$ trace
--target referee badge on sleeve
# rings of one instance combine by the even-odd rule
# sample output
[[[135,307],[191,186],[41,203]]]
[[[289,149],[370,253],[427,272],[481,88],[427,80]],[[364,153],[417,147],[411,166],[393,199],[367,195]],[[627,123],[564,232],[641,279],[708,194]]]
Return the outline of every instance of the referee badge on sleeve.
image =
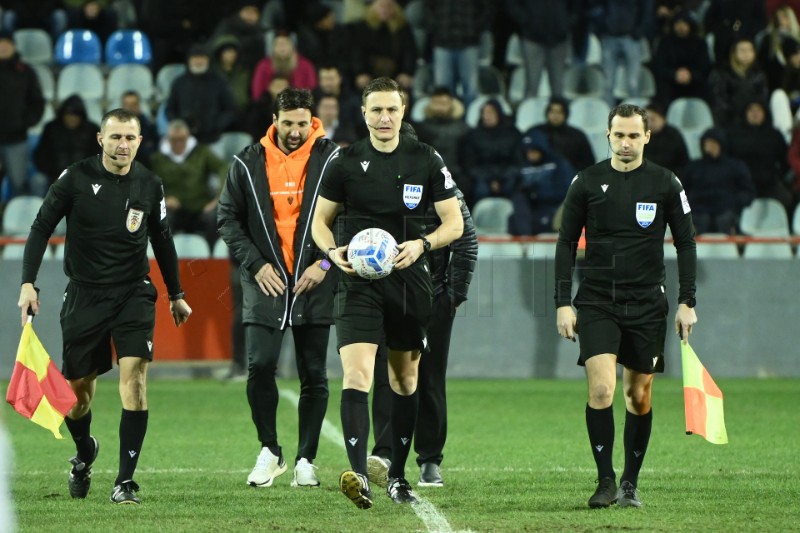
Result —
[[[129,232],[133,233],[137,231],[140,227],[142,222],[143,216],[143,211],[135,209],[129,209],[126,221],[126,226]]]

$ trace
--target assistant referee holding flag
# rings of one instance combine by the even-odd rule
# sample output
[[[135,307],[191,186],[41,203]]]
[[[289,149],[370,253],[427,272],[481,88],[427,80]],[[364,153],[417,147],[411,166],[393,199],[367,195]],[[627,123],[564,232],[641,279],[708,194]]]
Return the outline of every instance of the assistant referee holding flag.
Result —
[[[686,340],[696,322],[695,304],[696,252],[690,206],[680,181],[673,173],[644,159],[644,146],[650,139],[647,112],[638,106],[623,104],[611,110],[608,119],[608,134],[611,157],[580,172],[574,179],[567,193],[556,252],[556,298],[558,332],[562,337],[573,340],[578,333],[580,340],[580,364],[585,366],[588,383],[587,429],[598,472],[598,487],[588,503],[593,508],[607,507],[615,502],[624,507],[641,507],[637,487],[638,477],[649,441],[652,422],[651,391],[654,372],[663,372],[668,306],[665,291],[665,273],[663,243],[666,226],[670,226],[678,256],[679,278],[679,304],[675,320],[676,331]],[[616,382],[616,363],[622,364],[626,417],[624,434],[625,466],[618,491],[612,459],[615,432],[612,405]],[[586,227],[586,253],[581,284],[574,301],[578,318],[570,305],[573,270],[578,239]]]
[[[149,277],[148,236],[169,294],[170,308],[176,327],[186,321],[191,313],[180,286],[177,257],[166,215],[166,208],[161,180],[148,169],[134,161],[142,139],[140,123],[136,115],[124,109],[115,109],[104,115],[97,138],[102,154],[79,161],[67,168],[50,188],[32,226],[25,248],[19,305],[24,325],[28,309],[38,314],[39,304],[34,285],[48,241],[59,221],[66,216],[67,226],[64,270],[69,279],[61,313],[63,344],[63,373],[79,400],[64,420],[77,448],[77,455],[70,460],[69,492],[73,498],[85,498],[90,490],[92,468],[99,451],[99,441],[90,435],[91,407],[97,377],[112,368],[112,341],[118,357],[122,411],[119,429],[119,470],[110,501],[119,504],[139,504],[138,485],[132,480],[147,428],[146,372],[153,355],[153,337],[157,292]]]

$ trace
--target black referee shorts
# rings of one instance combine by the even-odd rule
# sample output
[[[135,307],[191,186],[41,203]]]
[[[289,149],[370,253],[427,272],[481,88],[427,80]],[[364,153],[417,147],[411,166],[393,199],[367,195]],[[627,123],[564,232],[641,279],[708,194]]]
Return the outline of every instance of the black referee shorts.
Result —
[[[155,323],[155,306],[158,291],[147,277],[141,281],[113,287],[94,287],[70,282],[66,289],[61,314],[61,322],[63,341],[63,374],[68,379],[79,379],[95,372],[99,375],[112,369],[112,341],[118,357],[133,356],[152,361],[153,335]]]
[[[630,369],[645,374],[660,373],[664,371],[664,347],[667,325],[668,303],[662,285],[631,289],[616,289],[611,296],[607,290],[598,290],[585,281],[581,286],[575,299],[577,311],[577,324],[580,349],[579,365],[584,366],[586,361],[593,356],[606,353],[617,355],[617,362]]]
[[[421,261],[406,269],[396,271],[384,278],[370,281],[342,274],[334,301],[334,317],[338,339],[337,348],[356,343],[382,344],[384,331],[387,346],[392,350],[403,351],[422,350],[426,342],[427,328],[431,313],[433,289],[427,262]]]

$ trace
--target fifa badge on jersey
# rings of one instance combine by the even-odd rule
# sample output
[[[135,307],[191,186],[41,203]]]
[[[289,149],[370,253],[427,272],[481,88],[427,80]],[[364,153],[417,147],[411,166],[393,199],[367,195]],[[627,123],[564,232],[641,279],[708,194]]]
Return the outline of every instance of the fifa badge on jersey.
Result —
[[[418,206],[422,198],[423,186],[419,185],[405,184],[403,194],[403,200],[406,207],[410,209],[413,209]]]
[[[442,167],[441,171],[444,176],[444,185],[445,189],[452,189],[455,185],[455,183],[450,172],[448,170],[446,166]]]
[[[135,209],[129,209],[126,221],[126,226],[129,232],[133,233],[137,231],[140,227],[143,219],[143,211]]]
[[[656,203],[651,203],[637,202],[636,207],[636,219],[639,225],[643,228],[649,227],[655,219],[656,213]]]

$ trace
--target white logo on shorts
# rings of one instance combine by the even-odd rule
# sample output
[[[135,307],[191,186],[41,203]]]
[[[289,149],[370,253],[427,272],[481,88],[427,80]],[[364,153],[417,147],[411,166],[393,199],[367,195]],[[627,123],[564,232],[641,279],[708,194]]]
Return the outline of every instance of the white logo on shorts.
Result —
[[[149,340],[145,342],[147,342],[148,350],[152,352],[152,350],[153,342]]]

